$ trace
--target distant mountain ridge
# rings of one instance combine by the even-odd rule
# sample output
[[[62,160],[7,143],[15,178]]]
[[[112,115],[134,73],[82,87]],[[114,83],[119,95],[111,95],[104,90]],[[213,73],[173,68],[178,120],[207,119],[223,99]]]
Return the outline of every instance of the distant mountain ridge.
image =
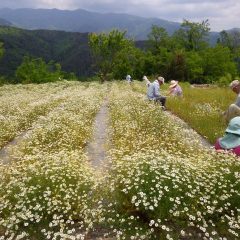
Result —
[[[173,22],[156,18],[145,18],[127,14],[103,13],[92,12],[80,9],[71,11],[69,10],[47,9],[29,9],[31,8],[13,9],[5,8],[0,10],[0,17],[12,23],[14,26],[26,29],[33,30],[37,29],[58,30],[73,32],[92,32],[109,31],[115,28],[122,30],[127,30],[128,35],[135,38],[137,40],[146,40],[153,24],[163,27],[171,34],[180,28],[181,23]]]
[[[12,26],[12,23],[2,18],[0,18],[0,26]]]

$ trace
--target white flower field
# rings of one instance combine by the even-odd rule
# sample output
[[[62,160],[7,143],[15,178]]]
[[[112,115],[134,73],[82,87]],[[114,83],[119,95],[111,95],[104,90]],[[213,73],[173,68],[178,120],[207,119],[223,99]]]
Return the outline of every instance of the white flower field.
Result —
[[[19,143],[9,146],[8,151],[11,161],[0,163],[0,239],[151,239],[194,240],[198,239],[225,240],[240,239],[240,160],[232,154],[217,153],[212,149],[203,146],[197,137],[189,135],[158,106],[146,100],[144,94],[137,91],[145,85],[138,82],[134,87],[122,82],[113,82],[105,84],[70,82],[57,82],[38,85],[7,85],[0,87],[0,148],[4,147],[22,132],[27,132]],[[94,130],[94,120],[102,105],[107,100],[109,115],[107,134],[108,140],[105,145],[107,156],[102,166],[96,170],[89,159],[86,150]]]

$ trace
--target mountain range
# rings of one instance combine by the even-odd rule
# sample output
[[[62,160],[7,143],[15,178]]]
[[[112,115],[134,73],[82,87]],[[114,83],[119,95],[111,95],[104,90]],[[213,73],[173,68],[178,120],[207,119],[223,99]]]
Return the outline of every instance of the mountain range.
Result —
[[[128,36],[132,37],[136,40],[146,40],[153,24],[163,27],[171,34],[179,28],[181,24],[177,22],[172,22],[157,18],[145,18],[126,14],[102,13],[92,12],[80,9],[71,11],[69,10],[47,9],[32,9],[28,8],[16,9],[2,8],[0,11],[0,17],[6,21],[17,27],[30,30],[42,29],[53,30],[61,30],[71,32],[94,32],[109,31],[115,28],[122,30],[127,30]]]

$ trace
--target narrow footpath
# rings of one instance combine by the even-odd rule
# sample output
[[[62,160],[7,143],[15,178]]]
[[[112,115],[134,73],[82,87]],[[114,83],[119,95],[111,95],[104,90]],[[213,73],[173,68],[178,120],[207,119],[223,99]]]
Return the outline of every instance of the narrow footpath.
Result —
[[[88,158],[90,162],[90,163],[97,173],[101,173],[101,169],[102,170],[106,167],[108,167],[107,154],[107,147],[109,143],[108,128],[108,118],[109,114],[108,107],[108,101],[106,98],[105,100],[98,113],[97,113],[93,127],[93,135],[91,140],[88,144],[86,149]],[[108,232],[108,229],[105,229],[101,227],[96,229],[95,230],[95,231],[90,233],[86,238],[86,240],[116,240],[116,238],[114,237],[103,237],[105,232]]]
[[[91,140],[88,144],[87,147],[87,151],[88,157],[92,165],[96,170],[101,169],[104,165],[105,167],[106,156],[106,152],[107,152],[106,148],[108,143],[108,135],[107,137],[108,131],[107,133],[108,125],[108,102],[109,101],[105,100],[98,113],[96,116],[94,125],[94,129],[93,136]]]

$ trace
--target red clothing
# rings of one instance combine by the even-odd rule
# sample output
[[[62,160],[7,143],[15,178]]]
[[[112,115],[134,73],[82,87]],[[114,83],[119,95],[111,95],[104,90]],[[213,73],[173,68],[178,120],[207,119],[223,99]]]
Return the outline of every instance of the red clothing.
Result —
[[[234,148],[230,149],[226,149],[222,148],[219,142],[219,139],[218,139],[215,144],[215,149],[218,150],[224,150],[231,151],[237,155],[238,156],[240,156],[240,146],[238,146]]]

